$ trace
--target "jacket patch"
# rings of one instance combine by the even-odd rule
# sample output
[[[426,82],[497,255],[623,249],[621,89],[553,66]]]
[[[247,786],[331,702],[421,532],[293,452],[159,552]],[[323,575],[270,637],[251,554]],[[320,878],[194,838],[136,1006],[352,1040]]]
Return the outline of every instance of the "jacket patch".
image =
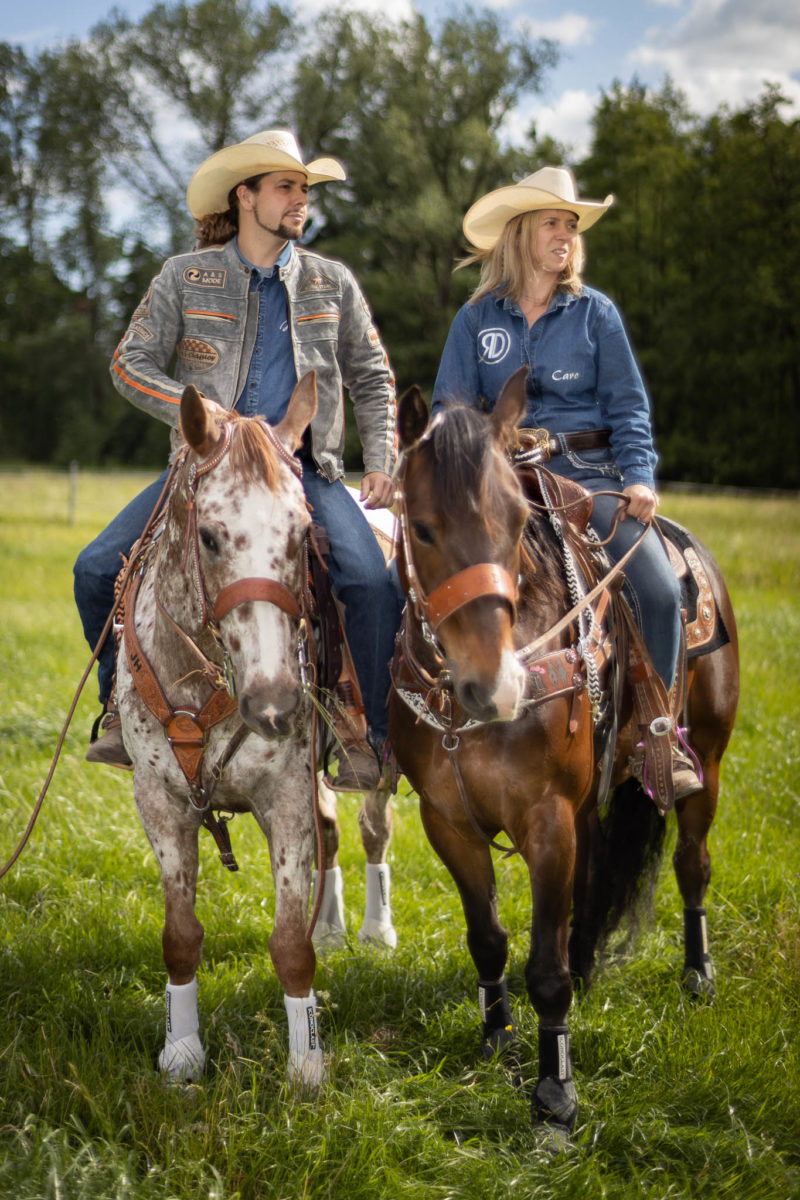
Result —
[[[336,286],[334,282],[322,272],[318,271],[312,271],[307,273],[300,279],[297,291],[297,295],[307,294],[316,292],[336,290]]]
[[[177,345],[177,353],[184,366],[189,370],[195,373],[199,373],[210,370],[219,363],[219,353],[212,345],[199,339],[191,338],[184,338]]]
[[[152,292],[152,284],[151,284],[133,314],[131,320],[134,322],[141,320],[146,320],[150,314],[150,304]]]
[[[154,331],[148,326],[142,323],[140,319],[133,318],[130,328],[132,334],[137,336],[147,343],[154,337]]]
[[[227,270],[206,268],[196,265],[186,266],[183,272],[183,281],[190,286],[218,289],[222,289],[226,286]]]

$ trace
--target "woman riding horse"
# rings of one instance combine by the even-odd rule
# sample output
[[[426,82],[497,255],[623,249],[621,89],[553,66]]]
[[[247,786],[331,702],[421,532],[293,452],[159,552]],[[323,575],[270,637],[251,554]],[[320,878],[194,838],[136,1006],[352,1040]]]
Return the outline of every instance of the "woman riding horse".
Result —
[[[594,494],[592,524],[602,539],[607,538],[618,521],[606,551],[617,562],[631,547],[658,506],[654,475],[656,463],[648,398],[619,314],[611,299],[581,282],[584,254],[580,234],[603,216],[615,199],[610,195],[602,202],[578,199],[573,174],[564,167],[544,167],[515,185],[499,188],[479,199],[466,214],[462,227],[473,250],[461,265],[481,263],[480,283],[454,319],[446,342],[434,390],[433,410],[453,401],[493,410],[505,380],[520,366],[527,365],[527,403],[523,421],[554,473],[577,481]],[[669,724],[669,693],[675,678],[681,644],[680,587],[658,535],[652,530],[645,535],[625,568],[625,591],[652,661],[651,683],[672,742],[672,782],[676,802],[700,790],[703,784]],[[601,492],[621,489],[624,502]]]

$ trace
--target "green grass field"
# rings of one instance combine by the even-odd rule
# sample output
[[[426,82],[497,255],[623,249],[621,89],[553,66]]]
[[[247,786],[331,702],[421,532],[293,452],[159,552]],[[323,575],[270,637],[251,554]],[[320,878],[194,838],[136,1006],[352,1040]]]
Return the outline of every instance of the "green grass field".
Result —
[[[286,1089],[283,999],[267,954],[272,902],[265,844],[252,822],[238,818],[231,827],[241,872],[232,876],[220,866],[210,837],[203,842],[198,913],[207,930],[200,978],[202,1026],[210,1061],[203,1084],[185,1090],[164,1088],[154,1068],[163,1035],[162,901],[158,871],[135,814],[129,777],[82,761],[94,708],[94,680],[82,699],[32,842],[0,887],[0,1197],[18,1200],[244,1200],[311,1197],[448,1200],[707,1197],[716,1200],[785,1200],[800,1196],[800,758],[797,727],[800,716],[800,513],[796,499],[667,492],[662,510],[700,533],[717,555],[729,582],[740,628],[743,682],[738,724],[724,766],[720,809],[712,834],[713,877],[707,900],[719,995],[712,1007],[694,1005],[680,990],[682,914],[667,851],[652,922],[629,955],[616,950],[570,1019],[581,1110],[572,1149],[555,1159],[534,1147],[527,1098],[508,1084],[500,1067],[480,1062],[475,979],[455,890],[424,839],[413,796],[398,796],[391,855],[399,946],[394,955],[369,953],[355,939],[363,907],[363,865],[354,801],[341,803],[346,900],[353,925],[352,944],[321,963],[316,974],[323,1036],[331,1056],[329,1087],[316,1102],[295,1099]],[[28,470],[0,474],[0,654],[4,693],[0,719],[0,860],[10,855],[29,817],[87,655],[72,600],[71,567],[77,552],[150,477],[128,473],[81,476],[72,523],[66,475]],[[509,978],[523,1051],[535,1068],[537,1027],[522,986],[531,902],[524,867],[514,859],[496,862],[502,917],[511,935]]]

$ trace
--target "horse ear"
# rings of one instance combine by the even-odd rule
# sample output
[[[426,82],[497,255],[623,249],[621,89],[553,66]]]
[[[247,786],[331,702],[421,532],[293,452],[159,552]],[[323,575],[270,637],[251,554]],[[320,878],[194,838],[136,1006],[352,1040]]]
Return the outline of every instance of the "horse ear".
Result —
[[[428,406],[418,386],[413,384],[403,395],[399,401],[398,416],[398,434],[401,448],[406,449],[418,441],[427,427],[429,416]]]
[[[316,413],[318,404],[316,378],[316,370],[311,370],[300,379],[293,390],[285,416],[275,428],[275,432],[282,442],[294,453],[302,443],[304,433]]]
[[[528,366],[519,367],[506,381],[501,391],[491,417],[494,439],[503,448],[518,448],[517,427],[525,412],[527,401],[527,382]]]
[[[186,385],[180,403],[180,428],[185,439],[194,451],[202,458],[208,457],[219,440],[219,433],[207,407],[204,398],[194,385]]]

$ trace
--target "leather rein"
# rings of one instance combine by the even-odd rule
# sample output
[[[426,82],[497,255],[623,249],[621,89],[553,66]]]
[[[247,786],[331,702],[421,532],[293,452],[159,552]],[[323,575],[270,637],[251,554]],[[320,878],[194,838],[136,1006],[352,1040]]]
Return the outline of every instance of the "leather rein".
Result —
[[[433,657],[435,675],[422,664],[409,643],[406,619],[401,627],[393,669],[395,690],[409,707],[415,708],[403,687],[402,668],[407,670],[411,687],[426,695],[416,720],[430,714],[432,724],[443,731],[442,746],[446,750],[466,816],[480,837],[507,857],[517,852],[516,846],[502,846],[481,828],[472,810],[457,758],[461,734],[482,726],[483,722],[468,720],[457,723],[452,677],[446,665],[446,656],[437,636],[438,627],[453,613],[477,598],[492,596],[509,603],[513,626],[517,615],[518,585],[505,568],[495,563],[477,563],[451,576],[427,595],[422,587],[413,557],[404,484],[408,454],[429,437],[430,426],[419,440],[404,452],[396,468],[395,505],[408,584],[408,600]],[[601,626],[610,597],[609,585],[618,577],[652,524],[647,521],[634,544],[587,593],[552,626],[534,640],[514,652],[527,671],[534,695],[526,700],[526,708],[558,696],[573,695],[569,725],[571,733],[577,730],[579,698],[587,683],[586,656],[590,654],[599,666],[609,654]],[[570,625],[597,600],[591,641],[543,653],[544,646]],[[567,511],[582,500],[548,507],[555,511]],[[607,540],[614,536],[615,522]]]
[[[187,506],[188,519],[181,566],[191,577],[202,624],[222,650],[223,664],[212,661],[170,615],[158,596],[157,573],[154,579],[154,593],[158,610],[198,659],[212,692],[200,708],[172,705],[142,647],[135,626],[136,601],[152,547],[140,545],[131,553],[139,556],[124,603],[124,632],[127,661],[137,692],[149,711],[161,723],[172,751],[188,785],[188,802],[202,817],[217,844],[223,864],[230,870],[238,870],[226,826],[231,816],[216,817],[212,809],[213,794],[225,768],[251,731],[242,721],[204,780],[203,770],[209,731],[239,711],[231,665],[219,632],[219,622],[236,607],[252,601],[269,601],[293,618],[301,618],[301,637],[298,653],[304,686],[313,672],[308,669],[308,658],[315,656],[314,639],[303,635],[311,605],[307,587],[307,562],[302,573],[304,591],[299,599],[284,583],[268,577],[244,577],[221,589],[212,606],[209,600],[201,565],[195,496],[200,480],[221,463],[231,448],[232,422],[223,422],[223,440],[208,459],[190,464],[186,479],[189,495]],[[262,425],[276,453],[300,477],[302,468],[266,423]],[[313,764],[315,821],[317,825],[318,856],[321,845],[315,761]],[[312,706],[312,757],[316,756],[316,706]],[[303,552],[307,559],[308,545],[305,541]]]

